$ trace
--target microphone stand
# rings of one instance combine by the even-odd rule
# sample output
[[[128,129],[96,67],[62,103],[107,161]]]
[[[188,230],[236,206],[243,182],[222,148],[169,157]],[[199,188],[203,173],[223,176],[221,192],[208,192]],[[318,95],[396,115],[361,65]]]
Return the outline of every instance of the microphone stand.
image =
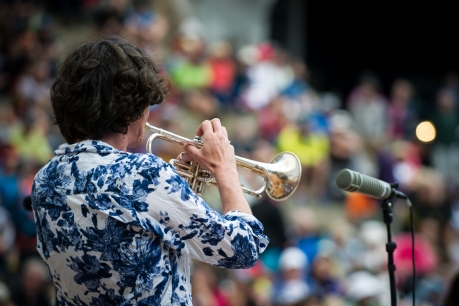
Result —
[[[383,217],[384,223],[386,224],[388,241],[386,245],[386,251],[388,254],[388,268],[390,284],[391,300],[391,305],[396,306],[397,304],[396,288],[395,283],[395,273],[396,267],[394,263],[394,259],[393,254],[397,246],[395,242],[392,241],[391,224],[393,220],[393,214],[392,210],[393,204],[393,200],[398,196],[398,192],[394,189],[398,187],[398,182],[390,184],[394,191],[389,198],[385,199],[382,203]]]

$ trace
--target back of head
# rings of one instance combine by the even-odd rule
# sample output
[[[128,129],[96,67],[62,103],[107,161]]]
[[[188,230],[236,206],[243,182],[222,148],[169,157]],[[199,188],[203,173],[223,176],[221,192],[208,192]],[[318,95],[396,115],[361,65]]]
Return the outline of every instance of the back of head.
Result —
[[[161,103],[167,93],[167,88],[161,75],[161,71],[152,58],[146,51],[131,44],[120,37],[113,36],[98,41],[86,43],[77,48],[69,54],[63,63],[51,89],[51,100],[54,111],[55,121],[67,142],[72,143],[85,139],[99,139],[110,133],[126,133],[129,124],[137,120],[147,106]]]

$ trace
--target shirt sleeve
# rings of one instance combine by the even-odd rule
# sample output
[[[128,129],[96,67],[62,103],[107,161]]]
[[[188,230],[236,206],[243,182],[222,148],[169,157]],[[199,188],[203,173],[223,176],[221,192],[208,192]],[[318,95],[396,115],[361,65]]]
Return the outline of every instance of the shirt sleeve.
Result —
[[[252,267],[256,263],[258,256],[267,246],[269,240],[263,233],[263,225],[252,215],[236,211],[231,211],[223,215],[210,208],[204,200],[196,195],[189,187],[186,181],[176,173],[172,166],[150,154],[149,158],[156,158],[155,165],[147,171],[156,173],[149,178],[152,191],[149,192],[145,199],[146,209],[137,212],[142,225],[146,229],[161,237],[167,246],[176,250],[179,257],[183,251],[193,258],[221,267],[236,269]]]

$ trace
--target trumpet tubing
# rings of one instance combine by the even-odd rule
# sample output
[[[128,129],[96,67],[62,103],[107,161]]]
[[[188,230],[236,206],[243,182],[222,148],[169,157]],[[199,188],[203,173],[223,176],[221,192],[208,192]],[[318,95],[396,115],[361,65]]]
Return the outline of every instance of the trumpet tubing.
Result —
[[[286,200],[291,196],[298,186],[301,178],[301,165],[297,156],[290,152],[283,152],[276,155],[270,163],[263,163],[236,156],[236,162],[238,167],[247,169],[260,176],[264,179],[264,183],[260,189],[256,190],[249,189],[241,185],[242,190],[246,193],[260,198],[264,191],[272,199],[278,201]],[[200,196],[204,193],[206,185],[218,186],[218,183],[212,173],[202,168],[195,162],[187,163],[173,158],[170,162],[175,168],[178,174],[184,178],[192,189]],[[200,148],[204,145],[200,138],[196,137],[192,140],[156,127],[146,123],[146,128],[154,133],[148,138],[146,145],[147,152],[151,153],[151,146],[153,141],[158,138],[167,141],[176,143],[180,145],[190,144]]]

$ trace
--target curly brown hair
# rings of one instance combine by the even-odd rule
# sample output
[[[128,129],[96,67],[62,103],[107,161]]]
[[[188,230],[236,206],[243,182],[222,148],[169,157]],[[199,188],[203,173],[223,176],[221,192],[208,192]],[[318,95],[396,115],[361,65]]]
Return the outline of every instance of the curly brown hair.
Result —
[[[95,42],[85,43],[69,54],[63,63],[51,89],[51,101],[54,111],[55,121],[66,141],[71,144],[83,139],[100,139],[105,135],[112,133],[126,133],[129,125],[141,117],[142,113],[147,106],[161,103],[168,93],[162,71],[146,51],[131,44],[120,37],[111,36]]]

